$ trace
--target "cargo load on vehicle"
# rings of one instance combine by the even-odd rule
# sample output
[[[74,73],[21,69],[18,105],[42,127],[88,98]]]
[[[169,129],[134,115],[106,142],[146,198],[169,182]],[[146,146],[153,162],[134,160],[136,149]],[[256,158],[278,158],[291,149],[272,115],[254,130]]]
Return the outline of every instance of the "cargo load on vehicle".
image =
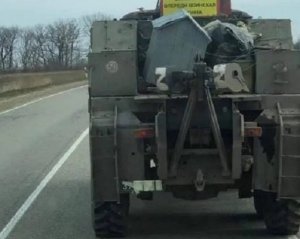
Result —
[[[290,20],[254,19],[245,12],[232,10],[230,0],[164,0],[158,2],[156,9],[129,13],[118,21],[96,21],[91,28],[91,51],[89,55],[89,88],[90,136],[92,171],[94,229],[98,237],[117,237],[126,235],[126,220],[130,203],[129,194],[134,194],[142,200],[152,200],[155,192],[170,192],[177,198],[192,200],[210,199],[229,189],[236,189],[239,198],[253,198],[257,214],[264,218],[268,230],[273,234],[288,235],[297,234],[299,229],[300,169],[300,89],[300,52],[293,49]]]

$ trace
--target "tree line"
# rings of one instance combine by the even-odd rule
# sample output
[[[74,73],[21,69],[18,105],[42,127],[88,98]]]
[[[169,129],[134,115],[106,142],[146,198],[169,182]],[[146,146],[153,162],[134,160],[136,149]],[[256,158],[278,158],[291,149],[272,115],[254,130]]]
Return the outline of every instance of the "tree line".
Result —
[[[99,13],[91,15],[85,16],[79,19],[62,20],[46,25],[37,25],[29,28],[11,27],[0,27],[0,73],[7,72],[26,71],[45,71],[71,69],[83,67],[86,62],[86,57],[89,47],[89,36],[92,23],[97,20],[106,20],[111,18],[110,16]]]
[[[29,28],[11,27],[0,27],[0,73],[7,72],[26,71],[45,71],[81,68],[86,64],[86,58],[89,48],[89,41],[90,29],[93,22],[97,20],[107,20],[112,18],[110,16],[100,13],[86,16],[79,19],[62,20],[46,25],[37,25]],[[300,39],[295,44],[295,49],[300,49]]]

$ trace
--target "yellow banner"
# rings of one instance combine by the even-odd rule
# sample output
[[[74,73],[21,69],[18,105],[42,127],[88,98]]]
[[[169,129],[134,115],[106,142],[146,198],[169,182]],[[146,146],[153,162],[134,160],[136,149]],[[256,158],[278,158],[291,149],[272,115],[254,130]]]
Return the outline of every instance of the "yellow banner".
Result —
[[[173,13],[180,9],[186,9],[191,15],[195,17],[208,16],[214,16],[218,15],[218,0],[163,0],[163,4],[162,9],[163,7],[163,15],[168,15]]]

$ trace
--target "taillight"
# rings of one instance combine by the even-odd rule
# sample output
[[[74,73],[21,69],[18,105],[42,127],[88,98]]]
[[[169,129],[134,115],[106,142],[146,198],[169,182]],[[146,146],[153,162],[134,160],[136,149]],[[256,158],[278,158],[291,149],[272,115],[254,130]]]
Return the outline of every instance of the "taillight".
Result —
[[[155,132],[153,128],[141,128],[136,130],[135,129],[134,134],[135,138],[142,139],[151,138],[155,137]]]
[[[258,124],[254,122],[245,122],[244,131],[244,137],[251,137],[249,138],[256,137],[261,137],[263,132],[262,133],[262,128],[256,125]]]
[[[247,137],[261,137],[263,132],[262,133],[262,128],[260,127],[255,126],[257,127],[245,127],[244,132],[244,136]]]

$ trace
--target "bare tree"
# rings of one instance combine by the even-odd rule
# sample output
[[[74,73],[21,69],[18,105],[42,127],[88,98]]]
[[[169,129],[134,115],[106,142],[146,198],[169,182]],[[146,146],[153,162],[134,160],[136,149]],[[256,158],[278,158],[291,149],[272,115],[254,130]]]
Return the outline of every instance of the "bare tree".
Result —
[[[19,60],[21,63],[24,71],[32,70],[36,70],[47,69],[49,65],[49,62],[52,62],[52,54],[49,53],[49,46],[50,44],[48,39],[48,35],[45,27],[40,25],[39,25],[32,28],[24,29],[20,35],[21,36],[19,41],[20,43],[18,48],[19,56]]]
[[[75,20],[71,20],[69,21],[60,21],[53,24],[47,26],[47,40],[48,38],[47,49],[49,58],[48,59],[50,64],[54,67],[61,67],[59,68],[65,67],[67,68],[73,66],[74,62],[74,58],[75,52],[80,50],[79,47],[80,28]]]
[[[64,54],[65,56],[65,65],[66,67],[75,65],[74,64],[74,57],[76,52],[80,52],[79,45],[80,29],[76,21],[71,21],[67,23],[66,22],[67,27],[66,32],[66,36],[65,41],[66,39],[65,50],[64,48],[65,52]]]
[[[0,69],[4,71],[8,71],[13,69],[14,67],[14,56],[17,38],[19,33],[19,29],[16,27],[0,27]]]
[[[96,21],[111,20],[112,18],[112,16],[99,12],[94,14],[93,14],[82,17],[81,22],[82,28],[82,32],[85,37],[90,37],[90,30],[92,26],[92,24]]]
[[[37,54],[36,65],[40,65],[41,66],[44,68],[46,68],[48,64],[48,57],[49,59],[48,50],[48,43],[46,27],[41,25],[38,25],[33,28],[34,33],[34,40],[37,50]]]
[[[79,66],[86,64],[86,55],[88,51],[89,45],[90,29],[94,21],[101,20],[110,20],[111,16],[100,13],[89,15],[83,17],[78,20],[62,20],[45,26],[39,25],[30,28],[22,29],[15,27],[0,27],[0,70],[3,71],[23,70],[28,71],[51,70],[66,69]]]
[[[34,32],[30,29],[25,29],[27,30],[23,30],[20,35],[19,54],[20,59],[23,69],[26,71],[30,69],[34,69],[36,67],[37,49],[34,41],[35,39]]]

